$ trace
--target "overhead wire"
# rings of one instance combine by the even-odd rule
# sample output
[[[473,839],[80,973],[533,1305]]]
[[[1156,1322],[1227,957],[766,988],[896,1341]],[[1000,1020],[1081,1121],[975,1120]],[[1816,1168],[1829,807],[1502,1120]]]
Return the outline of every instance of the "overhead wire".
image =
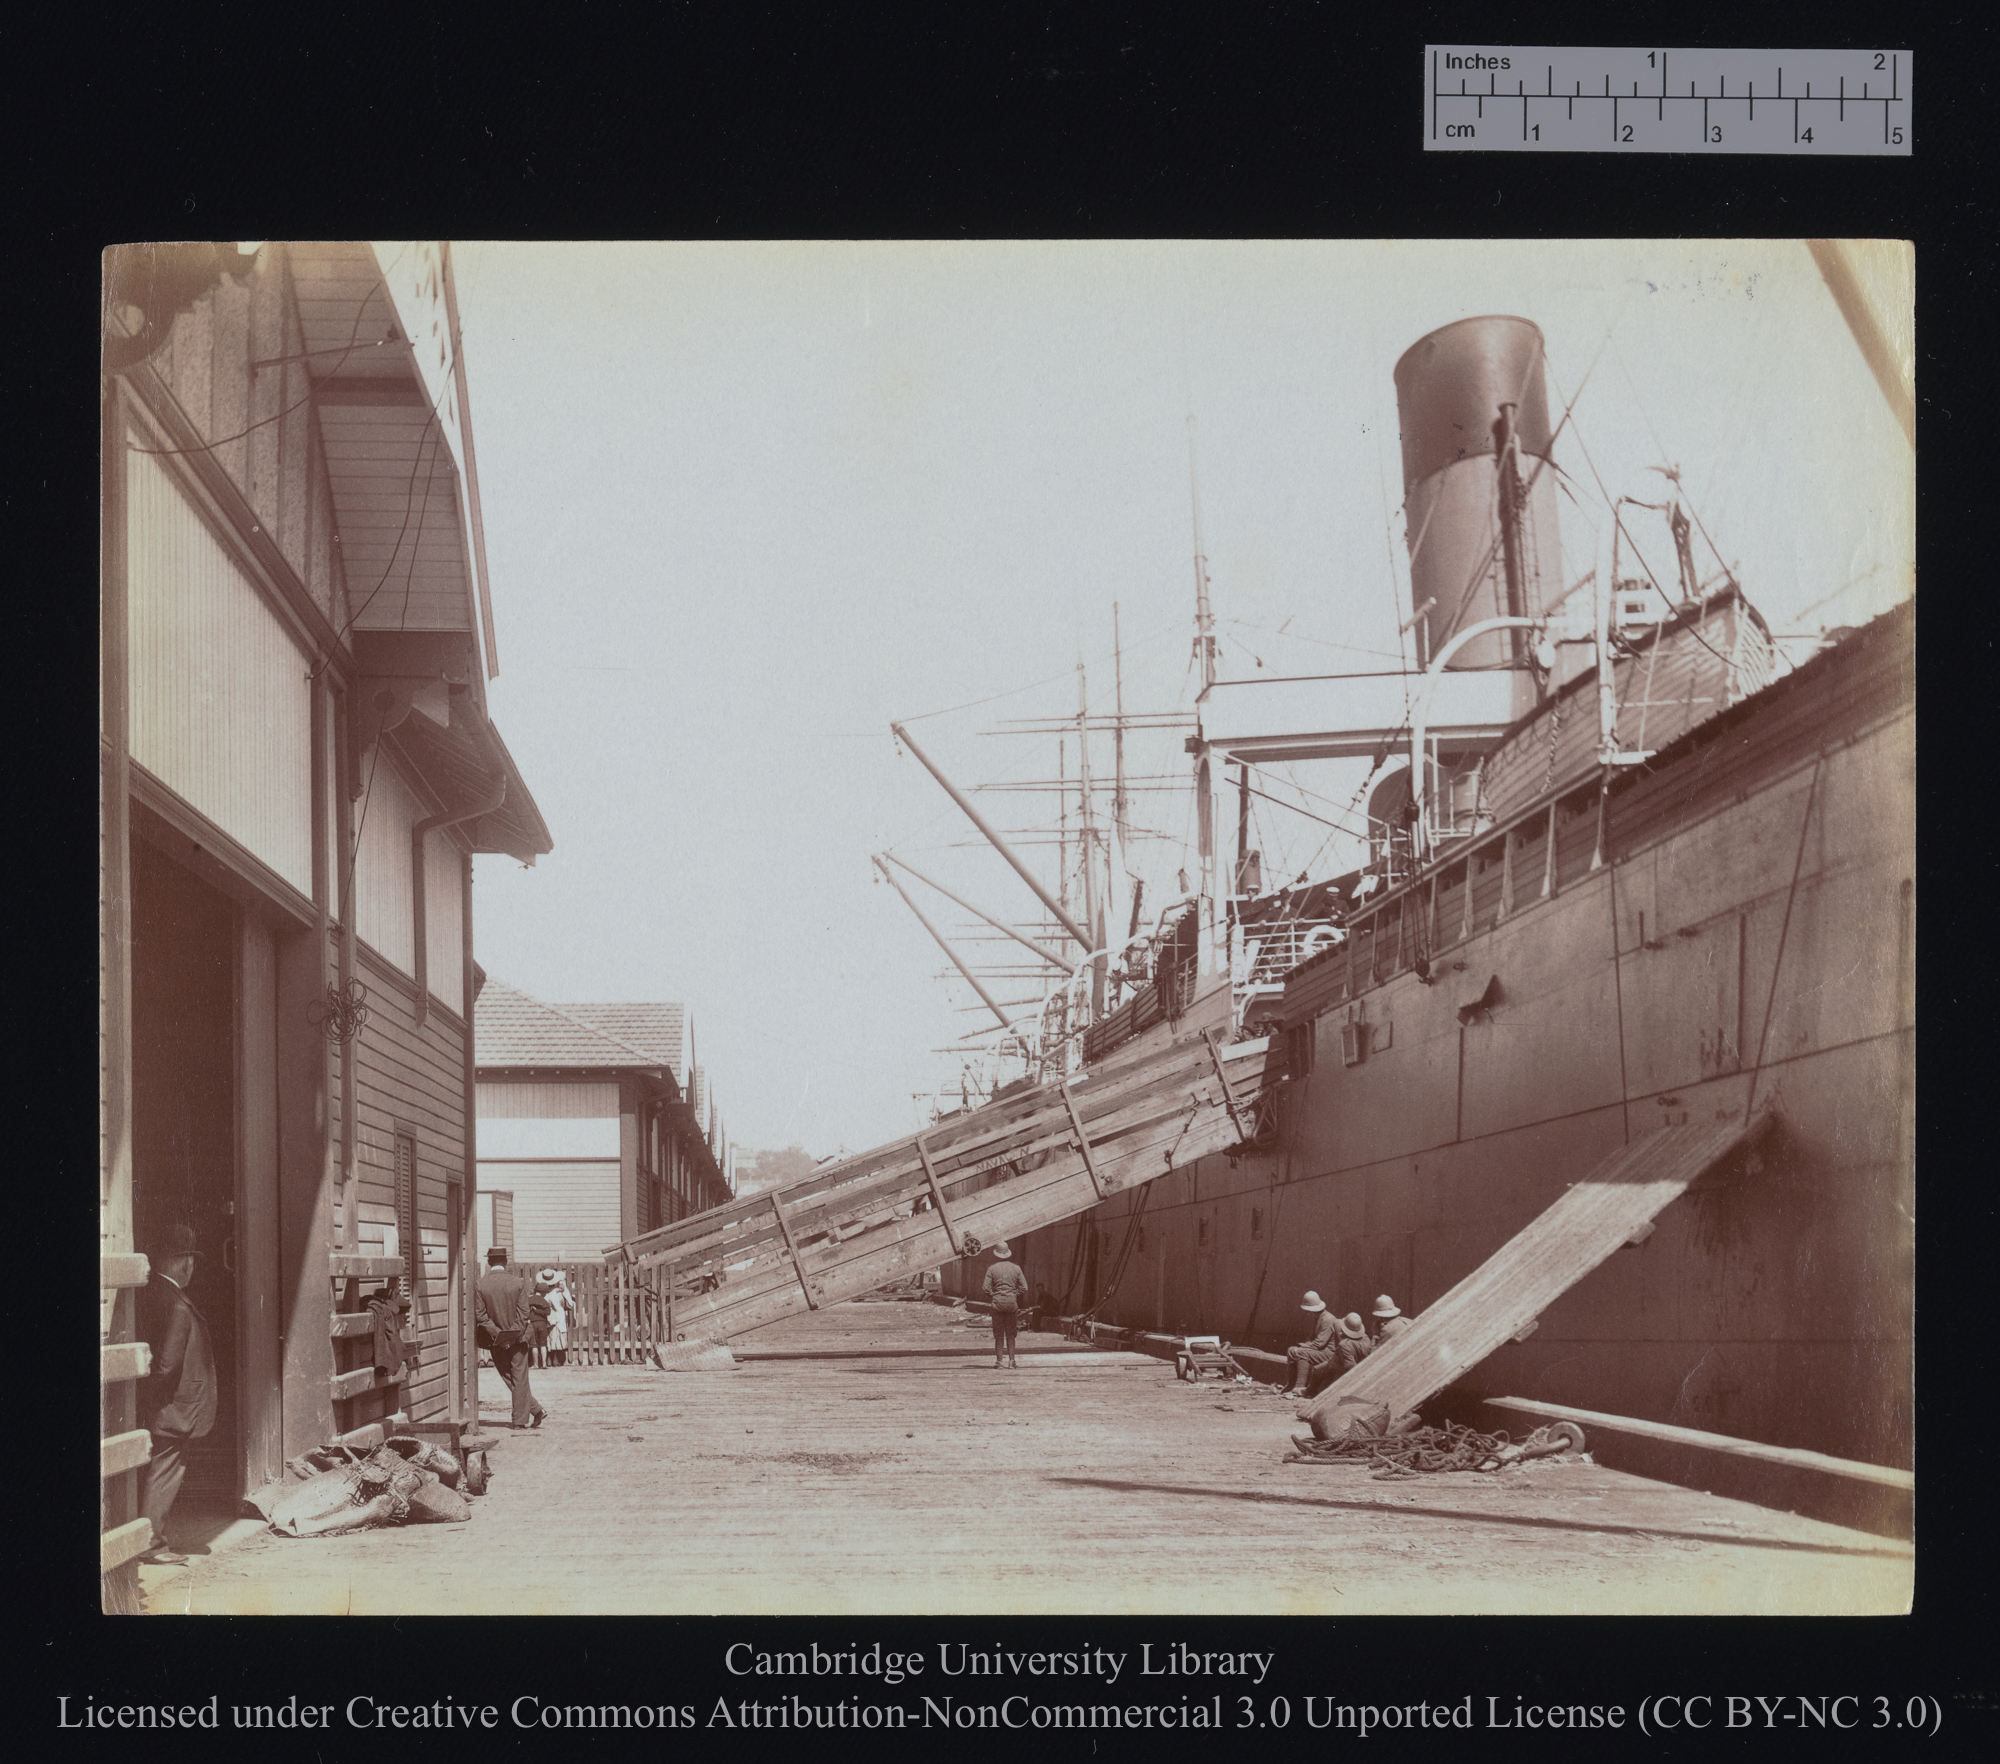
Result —
[[[1640,416],[1662,460],[1668,460],[1673,456],[1652,421],[1648,409],[1621,351],[1613,341],[1611,347]],[[1731,567],[1709,534],[1691,497],[1687,497],[1678,466],[1658,468],[1682,493],[1688,512],[1719,565],[1727,572]]]
[[[312,403],[317,393],[317,388],[308,372],[308,391],[303,398],[268,417],[259,419],[233,434],[210,440],[188,448],[156,448],[133,446],[130,451],[156,456],[186,456],[202,453],[211,453],[222,446],[232,444]],[[341,358],[324,377],[329,378],[337,373],[357,347],[361,320],[376,293],[386,291],[386,280],[389,270],[384,269],[384,281],[376,283],[358,304],[348,344],[340,350]],[[400,260],[401,252],[391,261],[390,270]],[[380,343],[371,343],[368,347],[379,347]],[[312,353],[332,353],[332,349]]]
[[[1659,595],[1670,611],[1679,612],[1678,603],[1664,590],[1636,542],[1626,528],[1618,511],[1618,500],[1612,499],[1581,435],[1580,426],[1575,426],[1577,444],[1608,507],[1616,530],[1626,538],[1653,588]],[[1690,626],[1688,630],[1698,643],[1726,665],[1726,659],[1707,642],[1694,627]],[[1616,593],[1616,583],[1607,585],[1607,593]],[[1657,634],[1654,642],[1657,647],[1658,639]]]
[[[1303,642],[1355,654],[1384,659],[1394,659],[1406,665],[1406,647],[1404,653],[1392,652],[1316,637],[1304,632],[1258,625],[1251,621],[1231,617],[1223,622],[1276,637]]]

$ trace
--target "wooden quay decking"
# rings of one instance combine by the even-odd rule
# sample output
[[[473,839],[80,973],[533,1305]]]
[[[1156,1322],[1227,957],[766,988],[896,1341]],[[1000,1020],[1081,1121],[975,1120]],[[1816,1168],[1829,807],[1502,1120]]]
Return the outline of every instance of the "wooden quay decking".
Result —
[[[662,1372],[645,1365],[558,1368],[532,1374],[551,1419],[538,1431],[504,1432],[507,1394],[490,1368],[481,1372],[481,1418],[502,1429],[490,1492],[474,1502],[472,1522],[299,1540],[263,1533],[175,1570],[141,1570],[151,1613],[563,1614],[1778,1613],[1888,1613],[1909,1608],[1914,1558],[1908,1544],[1575,1459],[1540,1459],[1508,1473],[1376,1481],[1365,1466],[1285,1463],[1300,1422],[1271,1386],[1181,1382],[1168,1359],[1024,1334],[1019,1371],[994,1370],[985,1319],[939,1304],[869,1302],[803,1311],[738,1345],[734,1370]]]

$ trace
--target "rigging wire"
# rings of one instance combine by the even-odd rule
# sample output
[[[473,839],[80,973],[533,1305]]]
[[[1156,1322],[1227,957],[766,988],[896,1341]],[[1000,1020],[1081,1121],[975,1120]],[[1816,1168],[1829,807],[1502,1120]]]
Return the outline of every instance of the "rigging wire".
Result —
[[[1629,290],[1626,299],[1614,316],[1574,396],[1566,400],[1562,417],[1551,432],[1546,455],[1534,456],[1536,462],[1522,486],[1522,497],[1532,490],[1544,469],[1553,465],[1552,457],[1555,443],[1566,426],[1571,426],[1574,411],[1604,355],[1606,347],[1611,343],[1613,333],[1631,297]],[[1445,629],[1456,629],[1479,585],[1488,576],[1502,543],[1497,534],[1489,543],[1483,556],[1472,572]],[[1540,355],[1541,364],[1553,382],[1556,378],[1553,368],[1548,365],[1545,350]],[[1562,396],[1560,383],[1556,381],[1558,396]],[[1604,487],[1600,479],[1599,486],[1601,493]]]
[[[1399,660],[1407,669],[1407,655],[1312,636],[1308,633],[1260,625],[1238,618],[1231,618],[1222,622],[1271,635],[1374,658]]]
[[[1074,681],[1076,668],[1072,665],[1059,674],[971,701],[926,712],[894,719],[903,724],[949,714],[995,702],[1061,681]],[[1180,629],[1180,620],[1123,645],[1127,653],[1160,641]],[[1111,659],[1112,652],[1107,651],[1088,659],[1085,666],[1098,666]]]
[[[1615,529],[1626,538],[1653,588],[1659,595],[1670,611],[1679,612],[1678,604],[1669,596],[1659,582],[1636,542],[1625,528],[1618,510],[1618,502],[1611,498],[1584,442],[1579,426],[1576,430],[1578,446],[1593,477],[1610,510]],[[1726,659],[1692,627],[1686,627],[1698,643],[1726,665]],[[1616,592],[1615,583],[1607,586],[1607,592]],[[1656,648],[1659,640],[1657,634],[1654,640]]]
[[[1614,342],[1611,347],[1613,356],[1618,365],[1644,424],[1662,460],[1671,457],[1670,452],[1653,424],[1623,355]]]
[[[1401,616],[1400,585],[1397,574],[1394,540],[1396,514],[1404,512],[1405,505],[1399,505],[1395,513],[1390,512],[1383,445],[1382,396],[1380,375],[1371,377],[1373,419],[1371,426],[1378,466],[1378,484],[1384,516],[1383,534],[1388,563],[1388,582],[1392,605],[1391,616],[1397,627],[1399,666],[1407,673],[1409,666],[1408,643],[1409,627],[1405,626]],[[1369,284],[1368,323],[1371,355],[1380,360],[1378,289],[1372,279]],[[1413,589],[1410,602],[1414,606]]]
[[[182,456],[213,452],[222,446],[231,444],[268,425],[277,422],[314,401],[317,389],[308,371],[308,390],[304,398],[268,417],[257,420],[238,432],[188,448],[164,448],[132,447],[130,451],[157,456]],[[341,351],[340,358],[323,378],[329,378],[336,374],[357,347],[361,320],[377,291],[386,291],[387,276],[402,256],[401,251],[383,273],[383,277],[358,304],[348,343]]]
[[[1623,374],[1634,403],[1662,460],[1672,457],[1654,425],[1627,363],[1614,342],[1612,352]],[[1731,567],[1708,532],[1691,497],[1687,497],[1679,466],[1658,468],[1681,493],[1688,512],[1719,565],[1727,573]]]
[[[381,577],[336,634],[336,640],[346,637],[385,586],[407,535],[412,511],[415,506],[415,486],[418,471],[424,463],[424,451],[427,441],[431,446],[430,469],[426,475],[424,505],[418,516],[418,533],[412,549],[406,580],[405,598],[402,619],[406,621],[418,546],[421,542],[431,488],[436,476],[438,447],[442,444],[442,430],[433,436],[445,390],[452,382],[447,378],[441,378],[438,393],[433,397],[423,429],[419,432],[407,483],[403,522]],[[399,630],[406,627],[399,621]]]
[[[1312,790],[1300,783],[1294,778],[1287,778],[1284,782],[1310,799],[1338,809],[1342,807],[1336,800]],[[1255,762],[1250,762],[1252,770],[1267,778],[1271,776],[1270,769]],[[1286,803],[1280,806],[1291,806]]]

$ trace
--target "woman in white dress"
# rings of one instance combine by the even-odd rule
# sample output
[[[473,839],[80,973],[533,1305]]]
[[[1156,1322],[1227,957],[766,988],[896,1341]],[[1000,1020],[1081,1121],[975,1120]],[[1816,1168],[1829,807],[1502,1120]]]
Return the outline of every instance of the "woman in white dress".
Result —
[[[566,1365],[568,1334],[575,1318],[575,1300],[567,1285],[566,1276],[558,1269],[546,1266],[537,1275],[537,1289],[549,1305],[549,1331],[545,1344],[547,1365]]]

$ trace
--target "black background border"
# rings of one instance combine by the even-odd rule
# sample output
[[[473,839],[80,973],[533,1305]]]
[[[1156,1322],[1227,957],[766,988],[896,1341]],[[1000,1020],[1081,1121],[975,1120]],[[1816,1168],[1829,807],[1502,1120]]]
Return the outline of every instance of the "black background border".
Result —
[[[1297,237],[1894,236],[1917,242],[1920,571],[1946,639],[1919,639],[1926,742],[1920,794],[1920,987],[1930,1060],[1918,1138],[1926,1230],[1921,1235],[1917,1608],[1908,1619],[653,1619],[118,1622],[99,1615],[85,1551],[97,1524],[85,1324],[87,1273],[67,1246],[82,1246],[94,1155],[81,1058],[72,1110],[19,1109],[24,1267],[40,1292],[15,1309],[15,1533],[27,1541],[14,1725],[68,1750],[235,1748],[228,1738],[59,1731],[56,1702],[337,1701],[363,1691],[387,1701],[662,1701],[708,1709],[753,1687],[722,1672],[723,1645],[1133,1647],[1140,1641],[1277,1652],[1260,1697],[1632,1703],[1648,1693],[1937,1697],[1947,1738],[1873,1735],[1876,1745],[1951,1746],[1995,1725],[1992,1547],[1983,1448],[1990,1438],[1992,1142],[1977,1132],[1983,1058],[1993,817],[1973,779],[1994,629],[1994,569],[1981,550],[1994,217],[1987,130],[1993,26],[1967,12],[1889,41],[1879,8],[1736,6],[1722,32],[1654,19],[1666,44],[1905,48],[1919,63],[1912,159],[1422,153],[1421,52],[1425,42],[1633,42],[1570,13],[1412,6],[1375,19],[1341,7],[800,9],[583,6],[396,18],[331,5],[285,25],[227,9],[106,12],[52,25],[18,63],[12,170],[25,316],[12,373],[19,454],[10,497],[31,570],[68,587],[36,598],[22,774],[37,836],[16,857],[67,850],[76,865],[22,864],[30,915],[87,931],[89,675],[93,666],[98,253],[112,241],[193,237]],[[65,1048],[89,1045],[88,999],[59,950],[26,949],[21,1005],[54,1004]],[[502,1731],[470,1741],[411,1736],[423,1748],[714,1749],[717,1737]],[[1160,1735],[1018,1736],[1004,1743],[1110,1752],[1161,1745]],[[319,1758],[360,1736],[339,1732],[271,1748]],[[1790,1735],[1754,1730],[1676,1741],[1746,1747]],[[1376,1746],[1463,1744],[1475,1736],[1386,1735]],[[902,1735],[956,1751],[994,1735]],[[785,1684],[822,1701],[864,1685]],[[1667,1750],[1629,1730],[1591,1744]],[[728,1745],[795,1744],[796,1735],[737,1735]]]

